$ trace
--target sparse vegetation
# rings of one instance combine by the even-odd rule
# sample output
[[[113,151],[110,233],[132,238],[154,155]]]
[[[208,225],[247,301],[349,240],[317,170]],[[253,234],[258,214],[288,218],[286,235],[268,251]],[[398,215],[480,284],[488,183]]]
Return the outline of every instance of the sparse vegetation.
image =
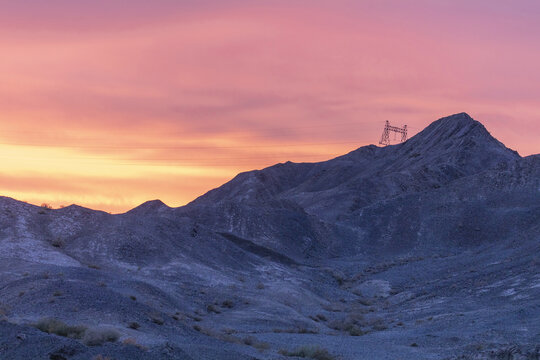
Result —
[[[251,336],[246,336],[248,337],[243,338],[243,343],[250,346],[254,344],[257,340],[255,337]]]
[[[8,311],[7,311],[6,307],[4,307],[1,303],[0,305],[0,321],[7,321],[7,317],[6,316]]]
[[[366,334],[371,331],[382,331],[387,329],[387,326],[381,318],[376,317],[372,316],[368,317],[364,317],[363,311],[353,311],[343,318],[330,321],[327,326],[335,330],[347,332],[352,336],[361,336]]]
[[[234,302],[231,300],[227,299],[222,302],[221,306],[225,308],[229,308],[229,309],[234,307]]]
[[[373,300],[364,297],[360,297],[357,301],[358,301],[358,303],[365,306],[369,306],[373,305]]]
[[[124,345],[130,346],[134,346],[142,350],[147,350],[147,348],[136,341],[136,339],[132,338],[127,338],[122,341],[123,346]]]
[[[314,346],[305,346],[293,351],[281,350],[278,352],[282,355],[292,357],[298,357],[317,360],[333,360],[338,359],[334,355],[330,354],[327,350],[320,347]]]
[[[154,323],[158,325],[163,325],[165,321],[164,320],[162,316],[161,318],[161,315],[157,313],[151,313],[147,316],[149,316],[150,320]]]
[[[81,341],[88,346],[98,346],[103,344],[107,342],[115,342],[120,338],[120,334],[117,330],[110,328],[90,328],[85,331]]]
[[[273,329],[274,334],[275,333],[288,333],[307,334],[318,334],[319,332],[318,328],[308,329],[304,327],[296,327],[298,328],[281,329],[277,328]]]
[[[339,271],[335,270],[331,270],[330,273],[330,274],[339,286],[343,285],[345,282],[345,275]]]
[[[104,356],[100,354],[96,355],[96,356],[91,359],[93,360],[112,360],[112,359],[106,356]]]
[[[242,338],[237,336],[231,335],[237,331],[233,329],[223,329],[222,332],[217,332],[199,325],[193,325],[193,329],[205,335],[227,342],[237,344],[250,346],[262,351],[266,350],[270,348],[269,344],[264,342],[260,342],[256,337],[252,336],[247,336]]]
[[[86,346],[92,346],[101,345],[106,342],[116,342],[121,335],[115,329],[109,328],[89,328],[83,325],[69,325],[60,320],[52,318],[42,318],[36,323],[32,325],[41,331],[42,331],[47,333],[69,338],[81,340]]]
[[[221,312],[217,307],[212,304],[208,304],[210,305],[207,305],[206,309],[208,313],[213,313],[211,312],[218,314],[222,313]]]
[[[271,345],[265,342],[257,342],[251,346],[253,346],[255,348],[260,351],[264,351],[269,349]]]
[[[128,328],[136,330],[140,328],[140,324],[137,322],[131,322],[128,324]]]
[[[64,241],[60,238],[55,238],[51,240],[51,245],[54,247],[60,248],[64,247]]]
[[[52,318],[43,318],[33,325],[41,331],[51,334],[55,334],[61,336],[76,339],[82,339],[88,327],[81,325],[69,325],[65,323],[60,320]]]

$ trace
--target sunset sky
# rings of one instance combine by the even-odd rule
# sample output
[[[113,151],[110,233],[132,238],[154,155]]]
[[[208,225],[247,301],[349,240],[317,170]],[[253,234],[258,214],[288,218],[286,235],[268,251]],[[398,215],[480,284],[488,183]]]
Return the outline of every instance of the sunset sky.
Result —
[[[398,0],[296,0],[251,1],[229,0],[123,0],[40,0],[0,1],[0,159],[0,194],[36,204],[49,203],[56,207],[72,203],[116,213],[125,211],[145,201],[159,198],[170,206],[180,206],[242,172],[289,160],[298,162],[325,160],[379,140],[386,119],[394,125],[408,124],[413,134],[440,117],[464,111],[483,123],[494,136],[523,155],[540,153],[540,1]]]

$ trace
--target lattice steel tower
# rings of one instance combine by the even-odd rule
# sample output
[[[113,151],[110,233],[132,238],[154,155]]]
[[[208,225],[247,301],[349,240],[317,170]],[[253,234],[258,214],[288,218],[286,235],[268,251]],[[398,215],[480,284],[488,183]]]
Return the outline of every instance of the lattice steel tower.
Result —
[[[380,144],[386,146],[391,144],[390,141],[390,132],[394,132],[394,135],[399,134],[401,134],[401,143],[405,142],[407,139],[407,125],[404,125],[403,128],[393,126],[392,127],[387,119],[385,125],[381,139],[379,143]]]

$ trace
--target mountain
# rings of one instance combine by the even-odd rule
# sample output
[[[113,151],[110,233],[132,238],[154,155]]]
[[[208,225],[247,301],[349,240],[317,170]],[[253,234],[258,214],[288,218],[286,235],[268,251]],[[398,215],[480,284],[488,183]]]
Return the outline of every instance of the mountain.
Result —
[[[385,147],[365,146],[337,158],[319,163],[286,163],[240,174],[219,188],[210,191],[182,208],[171,208],[158,200],[150,201],[124,214],[113,215],[76,206],[51,210],[0,197],[0,354],[2,359],[87,359],[100,356],[121,359],[282,359],[299,347],[315,343],[343,359],[374,358],[378,359],[489,358],[510,352],[538,357],[540,329],[540,193],[540,154],[523,158],[492,137],[482,124],[463,113],[437,120],[405,143]]]
[[[252,239],[259,244],[300,257],[325,249],[336,255],[353,251],[364,251],[367,245],[385,237],[396,239],[406,237],[410,248],[416,240],[423,241],[417,234],[425,214],[417,214],[423,209],[420,200],[432,192],[437,201],[446,201],[445,189],[458,180],[475,176],[487,171],[498,171],[514,165],[521,157],[492,137],[482,124],[462,113],[437,120],[423,131],[403,144],[381,148],[371,145],[329,161],[310,164],[279,164],[263,170],[243,173],[221,187],[207,193],[179,211],[203,222],[210,222],[224,231],[234,230],[238,235]],[[449,227],[463,221],[455,217],[455,224],[446,222]],[[372,223],[385,220],[376,227]],[[356,250],[351,249],[351,244],[357,244]],[[261,218],[271,219],[261,222]],[[390,245],[395,249],[397,244]]]

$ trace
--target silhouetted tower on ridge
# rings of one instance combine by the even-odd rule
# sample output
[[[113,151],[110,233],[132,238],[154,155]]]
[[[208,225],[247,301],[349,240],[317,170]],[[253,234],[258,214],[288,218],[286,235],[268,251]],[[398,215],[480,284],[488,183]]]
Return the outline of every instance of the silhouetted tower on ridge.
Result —
[[[391,144],[390,141],[390,132],[394,132],[394,135],[399,134],[401,134],[401,143],[405,142],[407,139],[407,125],[404,125],[403,128],[393,126],[392,127],[387,119],[386,121],[382,136],[380,141],[379,144],[386,146]]]

